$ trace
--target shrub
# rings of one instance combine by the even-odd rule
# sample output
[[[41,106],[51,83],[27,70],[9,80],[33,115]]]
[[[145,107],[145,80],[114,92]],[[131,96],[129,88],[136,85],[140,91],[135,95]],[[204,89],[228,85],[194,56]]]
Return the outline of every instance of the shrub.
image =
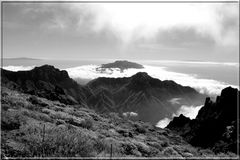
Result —
[[[117,121],[121,119],[119,116],[119,114],[115,112],[110,112],[109,114],[108,112],[108,116],[114,121]]]
[[[93,123],[91,119],[86,119],[81,122],[81,127],[88,129],[91,129],[93,127]]]
[[[162,151],[163,149],[162,145],[156,142],[148,142],[148,145],[152,147],[158,149],[156,150]]]
[[[85,157],[94,156],[93,148],[94,148],[93,144],[90,138],[83,134],[77,130],[73,129],[69,130],[66,128],[56,128],[46,129],[44,138],[44,142],[43,139],[43,130],[37,128],[37,132],[30,132],[23,137],[22,141],[24,141],[27,146],[24,150],[31,156],[42,156],[53,157],[57,156],[62,157],[62,156],[73,157],[77,156],[78,157]]]
[[[31,103],[35,105],[39,105],[43,107],[44,107],[48,105],[40,100],[40,99],[35,96],[30,96],[28,99]]]
[[[165,148],[165,150],[163,152],[164,155],[169,156],[173,156],[180,157],[180,156],[177,151],[175,151],[172,147],[169,147]]]
[[[55,121],[48,116],[49,115],[44,114],[39,114],[39,120],[42,121],[53,123]]]
[[[125,137],[131,137],[132,138],[133,137],[133,133],[131,131],[124,129],[118,129],[117,132]]]
[[[144,126],[137,124],[135,124],[136,130],[138,133],[142,133],[142,134],[146,133],[146,128]]]
[[[21,124],[25,124],[26,122],[26,120],[24,116],[19,113],[13,111],[11,112],[5,112],[5,111],[1,113],[1,129],[4,130],[10,130],[19,129],[21,125]]]
[[[6,111],[11,107],[7,104],[2,104],[1,107],[3,111]]]
[[[162,147],[164,148],[169,146],[169,141],[167,139],[166,141],[162,141],[161,144]]]
[[[138,149],[134,144],[130,143],[123,143],[122,146],[123,150],[126,155],[131,155],[135,154],[135,153]]]
[[[105,151],[107,147],[105,142],[104,141],[99,139],[95,139],[94,142],[94,149],[99,153],[104,151],[104,149]]]
[[[214,155],[214,152],[209,149],[200,149],[199,152],[202,156],[207,156]]]
[[[31,96],[31,98],[30,96],[28,100],[33,104],[39,104],[39,101],[37,97],[35,96]]]
[[[144,143],[139,141],[140,142],[135,142],[134,145],[136,145],[138,149],[138,151],[142,153],[143,156],[148,156],[150,154],[150,150],[151,151],[149,146]]]
[[[22,113],[24,115],[40,121],[50,122],[53,123],[54,122],[53,119],[51,119],[47,114],[31,111],[27,110],[23,110]]]
[[[49,116],[53,119],[57,119],[68,120],[72,119],[72,116],[68,115],[67,113],[61,112],[50,111]]]
[[[64,112],[64,109],[59,107],[54,106],[56,107],[52,108],[55,110],[53,111],[59,112],[57,111]]]

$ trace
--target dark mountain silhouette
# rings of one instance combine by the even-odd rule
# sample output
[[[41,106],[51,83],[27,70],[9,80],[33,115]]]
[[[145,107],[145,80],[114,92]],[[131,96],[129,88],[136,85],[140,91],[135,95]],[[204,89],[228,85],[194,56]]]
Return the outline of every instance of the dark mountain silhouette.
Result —
[[[66,71],[60,70],[48,65],[45,65],[40,67],[36,67],[32,70],[28,71],[23,71],[13,72],[2,69],[2,84],[12,89],[16,89],[25,93],[27,93],[52,100],[57,100],[66,104],[78,104],[85,105],[99,112],[105,113],[106,112],[116,112],[120,113],[129,112],[134,112],[138,113],[137,119],[150,122],[154,124],[166,117],[171,117],[172,113],[176,112],[182,105],[201,105],[204,98],[204,96],[200,94],[195,90],[189,87],[185,87],[178,84],[173,81],[163,81],[150,77],[147,73],[139,72],[131,77],[119,78],[105,78],[101,77],[91,81],[85,86],[78,85],[75,81],[71,79]],[[173,104],[169,102],[173,98],[181,98],[181,104]]]
[[[101,99],[96,97],[100,94],[95,94],[89,98],[91,106],[95,109],[96,103],[98,108],[104,108],[107,106],[113,111],[122,113],[130,111],[138,113],[139,117],[138,118],[142,120],[151,122],[156,123],[161,119],[167,117],[171,117],[172,113],[176,112],[182,104],[189,105],[199,105],[202,103],[204,96],[200,94],[192,88],[188,87],[184,87],[172,81],[163,81],[151,77],[146,73],[140,72],[130,77],[126,78],[107,78],[101,77],[89,82],[86,86],[91,89],[93,93],[97,93],[101,90],[108,90],[107,95],[106,93],[101,95]],[[168,101],[173,98],[177,98],[181,98],[181,104],[173,104]]]
[[[112,63],[102,64],[101,67],[97,68],[97,70],[104,71],[106,69],[118,68],[122,71],[126,69],[134,68],[136,69],[140,69],[144,68],[142,65],[137,63],[131,62],[124,60],[122,61],[116,61]]]
[[[8,87],[8,88],[15,89],[22,91],[22,92],[31,94],[46,98],[52,100],[58,100],[63,103],[69,104],[73,104],[84,103],[84,100],[85,96],[83,93],[83,88],[70,78],[67,72],[68,71],[61,71],[49,65],[45,65],[40,67],[35,67],[35,68],[29,71],[23,71],[13,72],[2,69],[1,71],[2,75],[2,85],[4,85]]]
[[[228,88],[223,89],[220,96],[217,97],[215,103],[208,97],[205,102],[204,106],[200,109],[196,118],[196,119],[191,120],[188,118],[181,115],[179,117],[175,117],[169,124],[167,127],[168,128],[178,133],[186,139],[187,141],[196,146],[199,146],[207,148],[212,148],[215,152],[224,151],[224,152],[231,151],[237,154],[237,113],[238,115],[237,109],[238,105],[237,104],[237,99],[239,95],[239,91],[236,89],[230,87],[226,87]]]

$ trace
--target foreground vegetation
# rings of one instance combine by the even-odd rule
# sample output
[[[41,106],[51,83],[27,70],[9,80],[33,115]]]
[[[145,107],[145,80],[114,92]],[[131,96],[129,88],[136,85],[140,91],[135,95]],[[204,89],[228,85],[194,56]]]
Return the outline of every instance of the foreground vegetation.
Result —
[[[177,158],[190,157],[234,157],[237,155],[230,153],[220,153],[216,154],[210,150],[206,149],[196,148],[187,143],[179,136],[166,129],[160,129],[150,124],[139,121],[134,122],[115,113],[101,114],[96,114],[93,110],[77,105],[66,105],[57,101],[50,101],[46,99],[18,92],[2,87],[1,112],[1,146],[2,158],[7,157],[112,157],[173,157]]]

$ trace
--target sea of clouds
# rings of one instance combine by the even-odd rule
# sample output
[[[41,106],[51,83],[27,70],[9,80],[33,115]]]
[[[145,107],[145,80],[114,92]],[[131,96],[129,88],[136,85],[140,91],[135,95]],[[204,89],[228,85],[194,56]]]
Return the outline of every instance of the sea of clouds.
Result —
[[[100,65],[84,65],[80,66],[71,68],[67,68],[65,69],[68,73],[71,78],[76,79],[83,79],[85,83],[96,78],[101,77],[110,77],[114,78],[121,77],[129,77],[137,73],[138,72],[146,72],[151,76],[155,78],[157,78],[161,80],[172,80],[179,84],[183,85],[184,86],[189,86],[193,88],[194,88],[201,93],[211,95],[209,96],[214,96],[219,95],[222,89],[231,86],[235,88],[240,88],[237,86],[231,85],[224,82],[219,81],[211,79],[206,79],[200,78],[195,74],[188,74],[169,71],[164,67],[145,65],[144,64],[144,68],[140,69],[127,69],[123,71],[117,68],[113,68],[104,70],[98,70],[96,69],[100,67]],[[24,70],[30,70],[34,68],[34,66],[4,66],[3,68],[7,70],[15,71]]]
[[[193,88],[194,88],[201,93],[207,94],[213,96],[220,94],[221,90],[226,87],[231,86],[237,88],[239,87],[235,86],[226,83],[211,79],[206,79],[198,78],[197,75],[181,73],[179,73],[171,71],[167,71],[165,67],[161,67],[145,65],[143,69],[128,69],[121,72],[121,70],[116,68],[108,69],[102,72],[95,69],[101,66],[95,65],[83,65],[85,66],[81,66],[72,68],[68,68],[66,69],[68,72],[70,77],[74,79],[80,78],[83,79],[87,79],[91,80],[100,77],[114,77],[112,78],[121,77],[129,77],[137,73],[138,72],[146,72],[151,76],[155,78],[157,78],[161,80],[172,80],[179,84],[183,85],[184,86],[189,86]]]
[[[11,71],[25,71],[30,70],[34,68],[34,66],[3,66],[3,69]]]
[[[197,115],[199,110],[204,106],[188,106],[182,105],[178,111],[176,112],[178,113],[173,113],[171,118],[167,118],[167,117],[159,121],[156,125],[156,126],[161,128],[165,128],[173,118],[179,116],[180,114],[184,114],[183,115],[190,118],[191,119],[197,118],[196,117]]]

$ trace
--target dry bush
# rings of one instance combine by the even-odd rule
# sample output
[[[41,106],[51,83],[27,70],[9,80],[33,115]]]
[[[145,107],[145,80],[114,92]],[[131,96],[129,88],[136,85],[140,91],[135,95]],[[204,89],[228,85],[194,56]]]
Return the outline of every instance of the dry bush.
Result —
[[[19,129],[21,125],[26,123],[26,117],[25,117],[21,114],[15,111],[7,112],[9,111],[2,111],[1,116],[1,129],[4,130],[10,130]]]
[[[38,156],[53,157],[57,156],[60,157],[85,157],[94,156],[94,147],[91,139],[77,130],[73,129],[62,128],[58,128],[46,129],[44,133],[42,128],[37,127],[32,129],[35,131],[26,133],[26,135],[22,137],[22,141],[26,144],[27,147],[25,148],[24,152],[26,152],[28,156],[35,156],[40,157]]]
[[[167,156],[181,157],[181,155],[179,155],[177,151],[175,151],[172,147],[168,147],[164,149],[163,154]]]
[[[86,119],[81,122],[81,127],[88,129],[91,129],[93,127],[93,123],[91,119]]]
[[[37,120],[47,122],[53,123],[55,121],[46,114],[33,111],[28,110],[24,110],[22,111],[21,111],[23,115],[28,116],[26,117],[30,117]]]
[[[144,134],[145,132],[146,134],[146,128],[144,126],[137,124],[134,125],[136,129],[136,132]]]

